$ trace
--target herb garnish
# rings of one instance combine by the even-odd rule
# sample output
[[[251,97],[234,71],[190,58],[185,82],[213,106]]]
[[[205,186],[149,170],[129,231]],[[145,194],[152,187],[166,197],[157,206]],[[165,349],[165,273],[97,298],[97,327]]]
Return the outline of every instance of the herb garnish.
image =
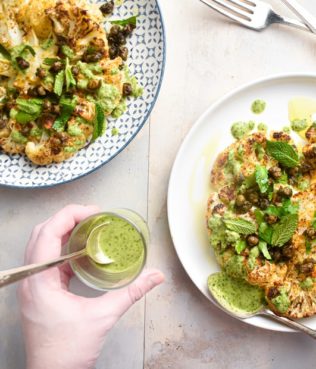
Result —
[[[135,15],[129,18],[118,20],[111,20],[110,23],[113,24],[124,26],[130,24],[134,26],[138,25],[137,24],[137,19],[138,15]]]
[[[248,235],[256,232],[256,225],[253,223],[249,221],[239,218],[235,218],[237,219],[224,219],[224,222],[227,228],[232,231],[236,232],[240,234]]]
[[[256,167],[255,174],[256,182],[258,185],[261,193],[265,193],[267,192],[269,188],[269,184],[268,171],[265,167],[257,165]]]
[[[104,112],[102,108],[99,103],[95,103],[95,114],[96,112],[94,124],[94,129],[92,137],[92,142],[96,140],[99,137],[103,135],[106,129],[106,121]]]
[[[267,150],[268,154],[278,161],[281,164],[286,167],[291,168],[296,167],[299,163],[299,157],[297,151],[291,145],[286,142],[278,141],[267,141]]]
[[[281,220],[273,229],[271,240],[271,245],[280,247],[282,246],[291,239],[296,230],[298,223],[298,214],[291,214],[284,216]]]

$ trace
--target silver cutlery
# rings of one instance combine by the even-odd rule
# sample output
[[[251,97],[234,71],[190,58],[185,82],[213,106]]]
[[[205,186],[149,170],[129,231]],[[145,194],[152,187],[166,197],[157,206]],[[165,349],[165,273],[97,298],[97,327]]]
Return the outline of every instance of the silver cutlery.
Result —
[[[243,320],[256,316],[262,316],[267,317],[287,326],[293,329],[301,332],[306,334],[315,339],[316,339],[316,331],[298,322],[285,317],[282,317],[277,315],[263,305],[258,311],[253,312],[239,311],[228,309],[225,303],[223,303],[223,295],[220,299],[216,294],[216,290],[208,289],[213,299],[216,303],[218,307],[233,317]],[[212,274],[216,275],[217,273]]]
[[[95,262],[101,265],[105,265],[110,264],[115,261],[107,257],[101,249],[99,243],[95,242],[93,237],[100,229],[109,223],[103,223],[95,228],[90,234],[85,248],[81,250],[60,257],[56,259],[41,263],[36,264],[32,264],[24,266],[3,271],[0,272],[0,288],[16,282],[23,279],[35,274],[39,273],[43,271],[63,264],[76,259],[88,256]]]
[[[245,1],[241,0],[199,0],[204,4],[223,15],[253,30],[260,31],[275,23],[283,24],[306,31],[311,31],[306,25],[298,20],[281,16],[274,11],[270,5],[260,0],[249,0]]]
[[[284,4],[288,6],[293,12],[295,14],[300,18],[313,33],[316,33],[316,17],[315,17],[309,13],[306,9],[295,0],[282,0]]]

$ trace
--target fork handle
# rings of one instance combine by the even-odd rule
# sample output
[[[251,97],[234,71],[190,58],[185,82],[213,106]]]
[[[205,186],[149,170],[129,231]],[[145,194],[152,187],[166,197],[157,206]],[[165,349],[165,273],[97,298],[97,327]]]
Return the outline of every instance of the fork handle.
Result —
[[[271,22],[276,23],[282,24],[293,27],[294,28],[310,32],[312,32],[310,28],[308,28],[305,24],[298,20],[293,19],[281,16],[281,15],[275,13],[271,13],[273,14],[270,14],[270,18]]]
[[[296,321],[294,321],[288,318],[278,316],[271,311],[269,310],[263,310],[260,315],[267,316],[272,319],[282,323],[282,324],[306,334],[315,339],[316,339],[316,331]]]
[[[295,0],[282,0],[284,4],[288,6],[288,8],[292,10],[294,14],[296,14],[307,26],[313,33],[316,33],[316,18],[312,15],[303,7]]]

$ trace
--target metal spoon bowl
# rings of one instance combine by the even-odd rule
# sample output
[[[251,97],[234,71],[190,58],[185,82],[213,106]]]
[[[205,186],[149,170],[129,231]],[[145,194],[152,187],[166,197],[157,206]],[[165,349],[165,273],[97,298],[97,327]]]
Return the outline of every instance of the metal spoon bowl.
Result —
[[[316,331],[298,322],[285,317],[282,317],[277,315],[269,309],[262,305],[257,311],[253,312],[248,312],[240,310],[230,309],[228,308],[229,304],[225,304],[218,296],[215,290],[211,290],[209,287],[209,291],[213,300],[220,309],[224,311],[231,316],[238,319],[243,320],[253,317],[258,316],[264,316],[274,320],[283,324],[293,329],[304,333],[310,336],[316,340]],[[210,276],[212,276],[218,273],[214,273]]]

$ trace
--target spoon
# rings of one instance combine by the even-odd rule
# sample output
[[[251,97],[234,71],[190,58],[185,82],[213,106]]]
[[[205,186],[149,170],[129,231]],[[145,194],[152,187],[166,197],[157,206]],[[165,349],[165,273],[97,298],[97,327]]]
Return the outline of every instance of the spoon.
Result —
[[[78,259],[87,256],[91,258],[94,262],[103,265],[111,264],[115,261],[107,257],[100,247],[98,240],[98,235],[101,230],[109,224],[109,222],[100,225],[93,229],[89,235],[86,243],[86,247],[80,250],[70,254],[59,257],[59,258],[42,263],[26,265],[21,267],[15,268],[0,272],[0,288],[40,272],[56,266],[61,265],[72,260]]]
[[[263,305],[256,311],[252,312],[249,312],[236,309],[229,308],[229,303],[222,300],[224,299],[222,294],[220,294],[218,290],[209,285],[209,291],[213,299],[216,303],[218,307],[233,317],[243,320],[253,317],[258,316],[263,316],[268,317],[287,326],[291,328],[302,332],[310,336],[316,340],[316,331],[302,324],[288,318],[282,317],[277,315]],[[213,273],[209,278],[218,274],[219,273]]]

